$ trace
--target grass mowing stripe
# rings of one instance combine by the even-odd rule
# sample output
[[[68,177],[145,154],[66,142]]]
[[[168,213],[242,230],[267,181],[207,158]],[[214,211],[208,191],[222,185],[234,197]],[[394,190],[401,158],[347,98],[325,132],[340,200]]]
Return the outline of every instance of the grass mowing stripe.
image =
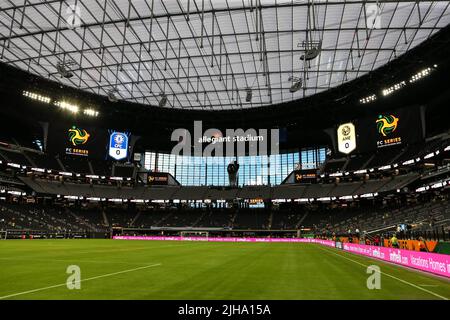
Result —
[[[79,283],[98,279],[116,275],[121,274],[132,272],[162,265],[159,262],[158,264],[154,264],[146,266],[130,269],[125,270],[117,272],[111,273],[79,280],[74,282]],[[30,290],[17,293],[4,296],[0,297],[0,300],[2,300],[22,295],[24,295],[37,292],[51,289],[59,287],[65,286],[68,284],[65,283],[61,284],[45,287]]]
[[[443,300],[449,300],[449,299],[436,293],[419,286],[407,281],[394,276],[387,273],[383,272],[380,271],[380,273],[391,278],[418,289],[439,298]],[[318,247],[322,250],[331,254],[333,254],[342,258],[353,262],[359,265],[363,266],[367,268],[369,266],[349,258],[345,256],[321,247]],[[376,261],[381,261],[382,263],[381,259]]]
[[[78,254],[83,254],[88,253],[86,254],[96,253],[100,253],[119,252],[124,251],[126,252],[144,250],[153,249],[157,249],[171,247],[179,247],[183,246],[190,245],[189,243],[183,243],[179,244],[174,244],[161,246],[149,247],[126,248],[122,249],[110,249],[106,250],[104,249],[100,250],[80,251],[75,252]],[[121,241],[119,240],[113,240],[116,241]],[[124,241],[128,241],[130,240],[126,240]]]
[[[49,262],[49,261],[53,262],[84,263],[88,263],[109,264],[141,265],[148,265],[148,262],[136,262],[112,261],[107,261],[87,260],[83,260],[77,259],[76,261],[73,259],[55,259],[51,258],[47,259],[29,258],[8,258],[0,257],[0,260],[5,261],[15,261],[36,262]]]
[[[156,250],[169,247],[178,247],[189,246],[193,247],[195,243],[191,242],[190,243],[174,244],[170,245],[166,245],[147,247],[142,247],[127,249],[94,250],[88,251],[71,251],[70,255],[78,254],[93,253],[111,253],[125,251],[127,252],[146,249],[147,250],[152,249]],[[55,262],[75,262],[74,259],[55,259],[51,258],[41,259],[32,257],[28,258],[6,257],[0,257],[0,260],[9,261],[17,261],[40,262],[46,262],[50,261]],[[76,262],[79,263],[88,263],[111,264],[115,264],[138,265],[147,265],[149,262],[131,262],[117,261],[113,261],[83,260],[77,259]]]

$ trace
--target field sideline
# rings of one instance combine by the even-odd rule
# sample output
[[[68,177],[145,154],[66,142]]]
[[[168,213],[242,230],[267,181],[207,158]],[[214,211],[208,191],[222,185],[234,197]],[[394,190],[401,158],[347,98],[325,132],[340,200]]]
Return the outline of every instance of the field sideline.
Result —
[[[445,279],[315,244],[285,243],[233,243],[103,240],[8,240],[0,242],[0,299],[269,299],[438,299],[450,299],[450,281]],[[66,268],[70,265],[78,265],[81,269],[81,290],[69,290],[66,286]],[[378,265],[381,269],[381,290],[369,290],[366,286],[368,275],[366,271],[368,265]]]

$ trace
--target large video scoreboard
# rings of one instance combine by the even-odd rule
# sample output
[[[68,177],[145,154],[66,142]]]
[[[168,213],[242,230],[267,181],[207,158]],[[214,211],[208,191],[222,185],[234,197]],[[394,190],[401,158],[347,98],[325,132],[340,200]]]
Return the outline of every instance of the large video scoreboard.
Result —
[[[369,117],[364,118],[357,121],[357,138],[360,141],[358,149],[361,152],[369,152],[373,150],[395,146],[410,144],[418,142],[423,139],[423,135],[422,124],[420,115],[420,111],[418,107],[412,107],[408,108],[398,109],[392,111],[377,113]]]
[[[47,151],[54,154],[86,157],[100,159],[128,160],[131,153],[130,147],[130,142],[131,134],[127,132],[121,132],[113,130],[106,130],[90,126],[86,126],[80,123],[73,123],[69,124],[60,123],[49,125],[47,144]]]
[[[338,151],[347,155],[352,152],[363,153],[371,152],[385,148],[416,143],[423,140],[423,129],[420,110],[420,107],[410,107],[384,112],[380,112],[351,122],[345,123],[339,125],[336,132],[338,147]]]

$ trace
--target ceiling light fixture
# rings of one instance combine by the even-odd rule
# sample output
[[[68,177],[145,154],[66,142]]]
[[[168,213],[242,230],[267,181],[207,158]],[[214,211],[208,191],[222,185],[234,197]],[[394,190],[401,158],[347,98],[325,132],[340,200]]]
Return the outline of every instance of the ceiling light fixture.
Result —
[[[69,69],[70,63],[64,63],[58,62],[56,66],[57,71],[61,77],[68,78],[72,78],[74,74],[73,73],[70,69],[70,67]]]
[[[290,80],[288,81],[294,81],[291,86],[289,90],[292,93],[294,93],[301,89],[303,85],[303,82],[301,78],[292,77],[288,79]]]
[[[246,102],[251,102],[252,98],[252,90],[251,88],[247,88],[246,91]]]
[[[107,96],[109,101],[112,102],[117,102],[118,100],[117,96],[115,94],[117,91],[117,89],[110,89],[112,90],[108,91]]]
[[[313,60],[314,59],[320,54],[321,50],[322,42],[320,41],[310,41],[306,42],[303,42],[302,45],[305,49],[305,54],[301,55],[300,60],[309,61]]]
[[[165,93],[161,93],[161,100],[159,102],[159,107],[164,107],[167,103],[167,95]]]

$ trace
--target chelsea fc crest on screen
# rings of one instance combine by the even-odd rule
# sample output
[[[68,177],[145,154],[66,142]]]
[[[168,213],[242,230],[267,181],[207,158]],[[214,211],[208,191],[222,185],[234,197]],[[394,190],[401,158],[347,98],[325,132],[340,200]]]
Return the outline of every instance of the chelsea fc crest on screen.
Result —
[[[112,132],[110,135],[109,152],[109,156],[116,160],[121,160],[127,158],[128,154],[128,138],[129,140],[128,134],[119,132]]]

